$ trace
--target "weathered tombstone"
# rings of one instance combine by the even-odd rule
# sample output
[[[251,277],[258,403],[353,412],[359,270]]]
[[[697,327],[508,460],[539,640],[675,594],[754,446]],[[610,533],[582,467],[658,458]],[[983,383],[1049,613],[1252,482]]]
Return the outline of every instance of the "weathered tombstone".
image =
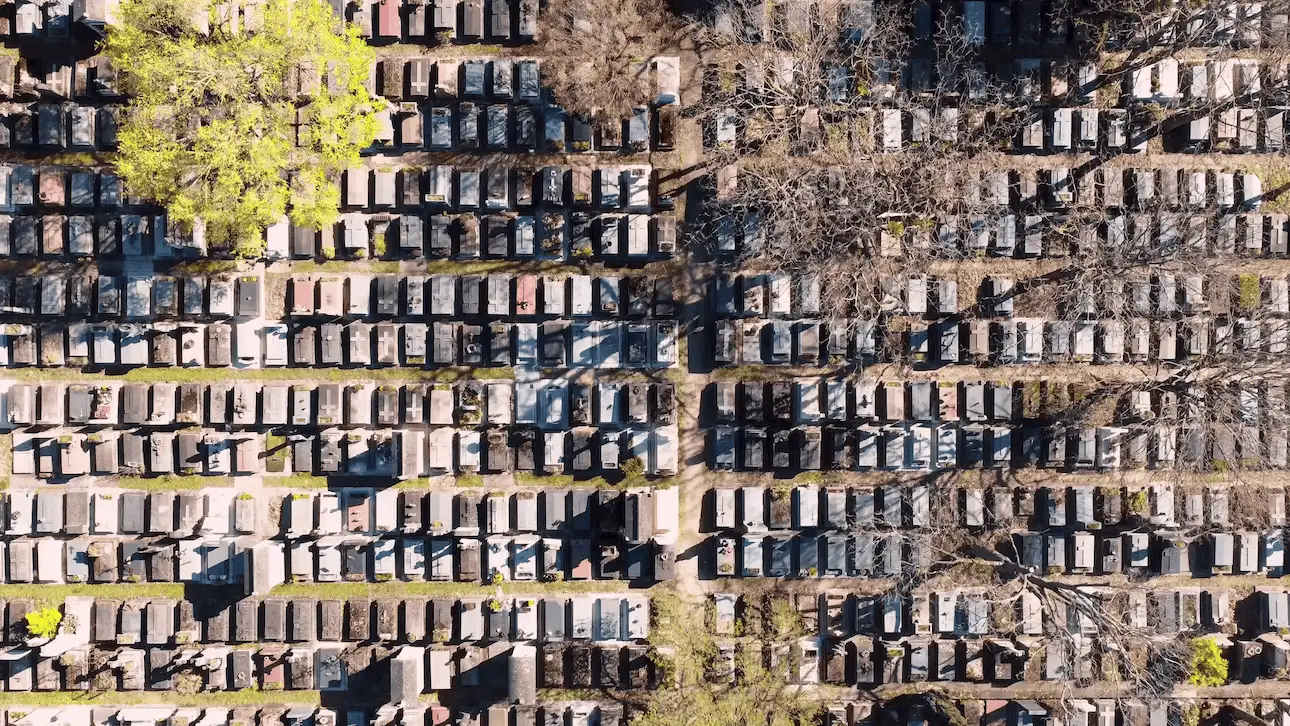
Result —
[[[163,645],[169,643],[174,635],[174,622],[175,602],[171,600],[155,600],[148,603],[146,611],[146,643],[150,645]]]
[[[337,600],[323,600],[321,604],[321,631],[320,640],[331,642],[340,641],[344,622],[344,602]]]
[[[229,640],[230,612],[228,606],[220,606],[205,617],[205,639],[208,642],[223,643]]]
[[[92,640],[96,642],[115,642],[117,635],[117,622],[119,610],[119,603],[111,600],[96,599],[93,606],[92,627]]]
[[[311,598],[298,598],[291,601],[291,611],[290,640],[294,642],[306,642],[314,640],[317,636],[316,618],[318,610],[318,601]]]
[[[237,649],[232,651],[230,658],[231,662],[231,675],[232,679],[231,688],[237,690],[253,687],[253,666],[252,661],[253,651],[245,649]]]
[[[259,611],[259,601],[252,598],[237,601],[234,623],[234,642],[254,642],[258,641]]]
[[[371,631],[370,620],[370,614],[373,606],[370,599],[361,598],[348,601],[348,615],[345,640],[364,641],[369,640]]]
[[[168,691],[172,689],[172,670],[171,666],[176,653],[173,649],[165,648],[151,648],[148,652],[148,688],[153,690]]]
[[[263,625],[262,640],[279,642],[285,640],[287,625],[287,601],[280,598],[267,598],[263,604]]]
[[[123,605],[120,612],[120,623],[116,641],[120,645],[133,645],[138,644],[142,641],[143,629],[143,612],[145,605],[143,601],[130,600]]]
[[[407,642],[418,644],[425,642],[426,638],[427,610],[427,600],[420,598],[409,598],[403,602],[403,637]]]
[[[68,491],[65,497],[66,512],[65,517],[65,532],[70,535],[83,535],[88,533],[89,523],[89,493],[85,491]]]

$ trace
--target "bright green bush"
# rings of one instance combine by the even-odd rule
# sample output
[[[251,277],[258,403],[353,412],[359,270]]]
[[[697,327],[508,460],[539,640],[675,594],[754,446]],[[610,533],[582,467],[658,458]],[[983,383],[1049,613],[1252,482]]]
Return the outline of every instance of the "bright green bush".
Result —
[[[1217,687],[1226,685],[1228,678],[1228,664],[1219,645],[1213,638],[1205,637],[1198,637],[1191,641],[1192,655],[1189,667],[1187,683],[1191,685],[1206,687]]]
[[[32,637],[41,638],[53,638],[57,633],[63,618],[61,611],[56,607],[47,607],[26,614],[26,626],[28,634]]]

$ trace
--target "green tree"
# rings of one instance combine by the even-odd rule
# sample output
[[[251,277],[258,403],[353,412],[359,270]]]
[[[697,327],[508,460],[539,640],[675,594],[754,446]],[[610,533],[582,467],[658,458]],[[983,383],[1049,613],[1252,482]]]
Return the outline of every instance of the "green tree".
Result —
[[[374,56],[355,27],[340,20],[323,0],[270,0],[241,19],[216,14],[208,0],[123,0],[102,49],[119,73],[122,90],[132,98],[120,126],[118,172],[132,192],[166,205],[170,220],[189,230],[200,219],[209,245],[231,249],[243,257],[261,254],[263,229],[288,212],[295,224],[320,228],[335,221],[340,198],[336,182],[340,171],[358,164],[360,151],[372,144],[378,130],[377,113],[385,102],[374,97],[366,86]]]
[[[732,675],[718,657],[719,649],[704,622],[704,609],[673,594],[659,594],[652,599],[654,624],[650,636],[654,659],[663,675],[663,686],[649,693],[644,709],[633,718],[632,726],[744,726],[769,723],[773,726],[812,723],[819,712],[821,702],[789,684],[786,671],[764,667],[758,647],[742,647]]]
[[[1207,637],[1198,637],[1191,641],[1192,653],[1187,680],[1188,684],[1205,687],[1217,687],[1226,685],[1228,678],[1228,663],[1224,657],[1221,648],[1213,638]]]
[[[47,607],[27,613],[25,617],[26,628],[30,637],[49,639],[56,636],[63,617],[58,607]]]

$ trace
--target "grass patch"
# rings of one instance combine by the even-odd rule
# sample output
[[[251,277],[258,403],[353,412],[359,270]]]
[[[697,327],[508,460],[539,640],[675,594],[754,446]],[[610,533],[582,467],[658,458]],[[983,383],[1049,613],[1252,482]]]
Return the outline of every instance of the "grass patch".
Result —
[[[271,433],[266,436],[265,448],[266,458],[266,469],[270,472],[285,472],[287,468],[287,455],[288,449],[286,436]]]
[[[457,260],[433,259],[429,260],[330,260],[321,262],[309,261],[293,261],[290,265],[290,275],[327,274],[398,273],[407,271],[416,274],[452,273],[456,274],[525,273],[550,273],[565,270],[572,274],[582,271],[580,267],[552,261],[519,262],[512,260]]]
[[[542,703],[559,703],[573,701],[600,701],[604,696],[604,692],[594,689],[542,688]]]
[[[654,478],[641,474],[627,475],[616,481],[612,481],[602,476],[598,476],[586,479],[578,479],[570,475],[560,474],[538,474],[531,472],[514,472],[515,484],[519,486],[581,488],[614,489],[653,488],[669,488],[680,482],[677,476]]]
[[[342,599],[372,597],[442,596],[470,597],[493,594],[499,590],[503,593],[517,595],[526,594],[539,595],[551,593],[591,593],[627,591],[631,583],[619,580],[591,580],[587,581],[527,582],[504,582],[499,585],[459,582],[415,582],[393,581],[381,583],[298,583],[279,585],[271,590],[273,596]]]
[[[689,332],[685,330],[680,320],[678,320],[676,335],[676,364],[666,369],[664,374],[677,385],[678,391],[686,379],[689,363],[689,354],[688,347],[690,336]]]
[[[317,368],[308,369],[278,368],[245,370],[229,368],[170,368],[137,368],[124,373],[107,375],[109,381],[124,383],[224,383],[237,380],[284,381],[318,380],[339,381],[422,381],[449,382],[468,379],[489,380],[514,379],[514,370],[507,367],[483,368],[456,367],[427,370],[414,368],[367,369]],[[89,380],[104,382],[104,373],[72,370],[30,367],[10,370],[6,373],[10,378],[25,380],[74,381]]]
[[[485,482],[483,476],[479,474],[459,474],[454,479],[455,485],[459,487],[483,487]]]
[[[10,472],[12,472],[12,435],[7,436],[0,436],[0,489],[8,489],[10,482]]]
[[[714,368],[709,376],[714,380],[727,381],[758,381],[777,380],[782,377],[781,372],[776,370],[772,366],[749,365],[745,366],[726,366]]]
[[[680,475],[674,475],[672,476],[662,477],[648,480],[648,485],[658,489],[667,489],[679,485],[681,481]],[[642,484],[638,486],[643,486],[646,484]]]
[[[224,260],[206,258],[197,260],[187,260],[178,262],[168,269],[171,273],[191,275],[204,274],[235,273],[241,270],[243,264],[236,260]]]
[[[43,157],[40,162],[42,165],[87,167],[114,163],[117,157],[115,153],[106,153],[98,154],[87,152],[66,152]],[[11,49],[5,49],[5,53]]]
[[[525,471],[518,471],[513,474],[516,485],[525,486],[554,487],[573,487],[579,485],[571,475],[556,474],[542,475]],[[590,486],[586,481],[581,483]]]
[[[1277,213],[1290,213],[1290,170],[1277,168],[1271,171],[1261,174],[1262,179],[1264,198],[1262,210]]]
[[[292,272],[298,274],[321,273],[342,273],[346,272],[360,274],[364,272],[391,273],[399,272],[402,265],[401,261],[365,259],[361,260],[329,260],[321,262],[311,261],[291,261]]]
[[[511,260],[475,260],[467,261],[438,259],[425,261],[421,266],[428,273],[484,274],[505,272],[518,274],[529,273],[551,273],[564,271],[570,274],[576,274],[581,271],[580,267],[556,261],[535,261],[519,262]]]
[[[401,491],[410,490],[420,490],[432,488],[432,486],[428,478],[424,477],[420,477],[400,481],[393,485],[385,488]]]
[[[329,479],[325,476],[317,476],[304,473],[297,473],[284,476],[272,476],[263,478],[263,486],[298,489],[306,489],[313,488],[326,490],[329,486]]]
[[[12,584],[0,585],[0,600],[27,599],[35,600],[38,604],[51,603],[60,603],[68,597],[81,596],[114,599],[147,598],[163,598],[184,599],[185,585],[181,583],[123,583],[101,584],[80,583],[76,584]]]
[[[212,707],[271,706],[279,703],[317,705],[321,703],[321,693],[317,691],[296,690],[262,691],[255,689],[244,689],[236,691],[230,691],[184,694],[176,691],[159,692],[119,691],[92,691],[12,692],[6,693],[5,706],[56,707],[75,705],[107,704],[116,705],[147,705],[151,704],[184,707]]]
[[[129,476],[120,476],[118,484],[120,488],[154,491],[192,490],[212,487],[228,487],[233,485],[234,481],[230,477],[195,475],[168,475],[153,477]]]

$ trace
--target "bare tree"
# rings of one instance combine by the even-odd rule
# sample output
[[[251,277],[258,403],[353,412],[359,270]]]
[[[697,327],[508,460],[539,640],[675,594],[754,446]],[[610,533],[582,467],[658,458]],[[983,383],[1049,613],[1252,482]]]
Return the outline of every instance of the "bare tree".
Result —
[[[980,48],[950,15],[941,16],[929,38],[913,36],[909,9],[900,4],[832,3],[783,3],[768,15],[756,0],[725,0],[701,40],[711,67],[706,92],[698,110],[707,130],[708,158],[717,178],[714,201],[706,209],[717,254],[772,269],[822,272],[824,304],[841,316],[880,310],[879,281],[947,254],[929,235],[936,215],[964,204],[958,183],[970,169],[991,166],[990,158],[1006,148],[1029,112],[1010,103],[1006,83],[987,74],[978,60]]]
[[[1243,217],[1261,201],[1256,175],[1204,168],[1126,169],[1127,154],[1157,139],[1168,148],[1249,148],[1260,119],[1285,101],[1287,57],[1281,0],[1248,17],[1225,3],[1094,2],[1079,4],[1069,16],[1078,55],[1054,65],[1046,82],[1037,63],[1002,74],[964,18],[945,12],[928,28],[899,5],[856,3],[782,3],[769,14],[754,0],[721,3],[702,43],[713,66],[701,111],[716,181],[708,222],[718,259],[819,279],[829,328],[876,320],[889,334],[912,335],[900,288],[914,277],[962,276],[976,255],[1024,258],[997,273],[1011,284],[1007,294],[958,286],[969,298],[944,324],[964,326],[995,348],[974,363],[1088,362],[1092,393],[1048,413],[1056,435],[1087,425],[1109,427],[1129,460],[1182,472],[1284,466],[1286,319],[1284,279],[1262,278],[1251,261],[1265,243],[1261,219]],[[1072,104],[1094,132],[1071,143]],[[1189,64],[1210,63],[1211,79],[1201,70],[1180,81]],[[1057,157],[1037,157],[1013,151],[1064,151]],[[893,362],[909,364],[912,341]],[[1100,125],[1107,101],[1119,107]],[[1066,141],[1048,141],[1064,123]],[[1030,106],[1047,102],[1059,107],[1050,113]]]
[[[544,8],[544,48],[542,70],[544,83],[564,109],[584,116],[619,120],[629,116],[636,107],[647,105],[654,97],[654,60],[677,44],[681,36],[682,26],[663,3],[646,0],[555,0]]]

